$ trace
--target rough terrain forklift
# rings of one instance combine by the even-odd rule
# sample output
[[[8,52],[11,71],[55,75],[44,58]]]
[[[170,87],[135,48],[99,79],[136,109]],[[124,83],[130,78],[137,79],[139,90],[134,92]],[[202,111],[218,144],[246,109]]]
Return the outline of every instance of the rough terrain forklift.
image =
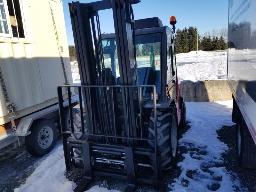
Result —
[[[171,18],[172,29],[162,25],[159,18],[149,18],[134,21],[132,5],[141,2],[137,0],[103,0],[98,2],[86,3],[73,2],[69,5],[81,80],[81,86],[62,86],[58,88],[60,115],[63,138],[63,145],[67,174],[69,178],[79,183],[75,191],[82,191],[86,189],[96,176],[108,176],[126,179],[127,183],[126,191],[134,191],[137,184],[144,183],[159,187],[163,175],[171,169],[176,160],[178,140],[178,128],[185,125],[185,105],[179,93],[175,56],[174,40],[175,26],[176,22],[175,17]],[[99,11],[112,8],[114,22],[115,34],[102,34],[100,27]],[[72,104],[72,97],[78,97],[79,102],[76,106]],[[67,114],[63,106],[66,101],[69,105]]]

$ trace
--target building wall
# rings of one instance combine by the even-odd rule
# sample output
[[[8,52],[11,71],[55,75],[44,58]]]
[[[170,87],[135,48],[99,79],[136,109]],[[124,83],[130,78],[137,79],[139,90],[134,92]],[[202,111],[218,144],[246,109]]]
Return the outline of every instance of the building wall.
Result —
[[[0,35],[0,66],[9,97],[11,101],[16,107],[17,115],[22,116],[56,102],[57,92],[57,86],[65,84],[63,68],[61,62],[60,55],[62,56],[65,64],[65,69],[68,79],[68,83],[72,83],[71,71],[70,69],[68,49],[63,11],[62,1],[58,0],[45,0],[41,1],[35,0],[19,0],[22,14],[23,23],[25,34],[25,38],[4,37]],[[6,106],[6,102],[4,98],[2,89],[0,89],[0,124],[2,124],[8,120]]]

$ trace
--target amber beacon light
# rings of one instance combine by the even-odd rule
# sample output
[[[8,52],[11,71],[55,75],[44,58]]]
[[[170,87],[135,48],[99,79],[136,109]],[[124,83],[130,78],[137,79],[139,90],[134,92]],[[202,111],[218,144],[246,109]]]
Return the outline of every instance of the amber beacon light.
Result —
[[[170,19],[170,23],[171,25],[175,25],[177,22],[176,17],[175,16],[171,16]]]

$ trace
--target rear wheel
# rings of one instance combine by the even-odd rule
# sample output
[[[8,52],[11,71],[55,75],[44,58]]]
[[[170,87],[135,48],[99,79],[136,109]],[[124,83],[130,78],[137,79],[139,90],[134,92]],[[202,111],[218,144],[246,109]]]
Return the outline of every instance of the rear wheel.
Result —
[[[51,150],[54,146],[56,142],[57,134],[57,129],[54,123],[54,122],[47,120],[41,120],[34,123],[31,128],[31,134],[26,137],[25,140],[25,144],[28,151],[33,155],[38,156],[42,156],[45,154],[46,154],[51,151]]]
[[[163,111],[157,110],[156,115],[156,119],[157,139],[158,151],[160,155],[159,162],[161,171],[165,171],[170,169],[175,161],[177,154],[177,148],[178,144],[177,133],[178,130],[177,123],[176,109],[167,109]],[[153,140],[156,136],[155,137],[154,120],[155,120],[154,116],[154,112],[153,111],[150,118],[149,129],[149,138]],[[149,142],[149,143],[153,148],[154,146],[154,142]]]

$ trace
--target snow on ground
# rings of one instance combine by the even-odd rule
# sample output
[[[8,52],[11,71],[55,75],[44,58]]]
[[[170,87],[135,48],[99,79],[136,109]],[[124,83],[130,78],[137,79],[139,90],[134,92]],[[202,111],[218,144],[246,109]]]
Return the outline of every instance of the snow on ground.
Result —
[[[74,187],[75,189],[76,184],[68,180],[65,176],[65,166],[62,145],[58,145],[41,163],[30,176],[29,176],[24,184],[18,188],[15,189],[14,192],[59,192],[57,191],[64,192],[73,192]],[[86,192],[115,192],[114,190],[110,190],[97,186],[95,186]]]
[[[177,61],[178,75],[181,80],[189,80],[193,81],[208,80],[213,80],[224,79],[226,78],[227,68],[226,61],[227,63],[227,52],[225,51],[191,51],[193,52],[177,54]],[[80,83],[80,78],[77,61],[73,61],[72,63],[71,61],[71,68],[73,80],[73,83]],[[144,66],[148,66],[149,61],[146,60],[142,58],[138,58],[138,66],[143,66],[142,62],[145,62]]]
[[[225,101],[227,102],[207,103],[187,103],[188,120],[190,125],[189,129],[179,141],[181,151],[185,151],[183,154],[184,159],[177,164],[181,169],[181,174],[170,186],[170,191],[179,192],[205,192],[209,191],[232,192],[236,189],[241,192],[239,182],[236,178],[236,175],[227,171],[223,164],[222,154],[226,152],[228,149],[227,145],[220,141],[216,131],[220,129],[225,125],[232,125],[231,116],[232,101]],[[58,145],[41,163],[35,170],[30,177],[28,177],[24,185],[20,186],[15,192],[46,192],[54,192],[58,191],[65,192],[72,192],[75,186],[73,182],[67,180],[65,176],[65,168],[62,145]],[[87,192],[109,192],[110,190],[98,186],[94,186]]]
[[[231,117],[232,101],[225,101],[227,102],[207,103],[187,103],[187,116],[190,126],[189,130],[187,131],[179,141],[180,147],[187,151],[181,156],[185,159],[177,164],[181,169],[181,174],[171,186],[172,191],[179,192],[195,191],[198,192],[217,191],[222,192],[232,192],[236,189],[240,190],[240,185],[234,174],[228,172],[223,165],[224,161],[221,155],[228,150],[228,146],[218,139],[217,131],[225,125],[232,125]]]
[[[171,191],[180,192],[193,191],[200,192],[211,191],[230,192],[240,188],[239,182],[233,173],[229,173],[223,165],[222,154],[228,150],[228,146],[218,139],[217,131],[224,125],[231,125],[231,115],[232,101],[227,102],[209,103],[187,103],[188,120],[191,127],[183,136],[179,141],[180,146],[186,151],[183,155],[184,159],[177,164],[181,169],[181,175],[177,178],[173,184],[170,184]],[[58,145],[41,163],[23,185],[16,189],[15,192],[45,192],[43,191],[52,192],[59,191],[66,192],[72,192],[76,184],[66,179],[65,174],[65,166],[62,146]],[[184,54],[177,54],[178,73],[181,80],[189,80],[193,81],[204,80],[212,80],[225,78],[226,70],[226,52],[222,51],[208,52],[201,51],[197,52],[192,52]],[[79,71],[77,62],[71,62],[71,70],[74,83],[80,83]],[[98,186],[94,186],[87,192],[104,192],[111,191]]]
[[[189,80],[193,81],[208,80],[213,80],[224,79],[226,78],[227,68],[227,52],[225,51],[201,51],[195,52],[197,51],[191,51],[193,52],[177,54],[177,63],[178,75],[181,80]]]
[[[30,177],[28,177],[25,184],[14,190],[16,192],[46,192],[44,191],[51,192],[58,191],[67,192],[71,192],[74,187],[74,183],[71,182],[67,180],[64,174],[65,170],[65,165],[63,155],[63,150],[61,145],[59,145],[47,156],[35,170]]]

